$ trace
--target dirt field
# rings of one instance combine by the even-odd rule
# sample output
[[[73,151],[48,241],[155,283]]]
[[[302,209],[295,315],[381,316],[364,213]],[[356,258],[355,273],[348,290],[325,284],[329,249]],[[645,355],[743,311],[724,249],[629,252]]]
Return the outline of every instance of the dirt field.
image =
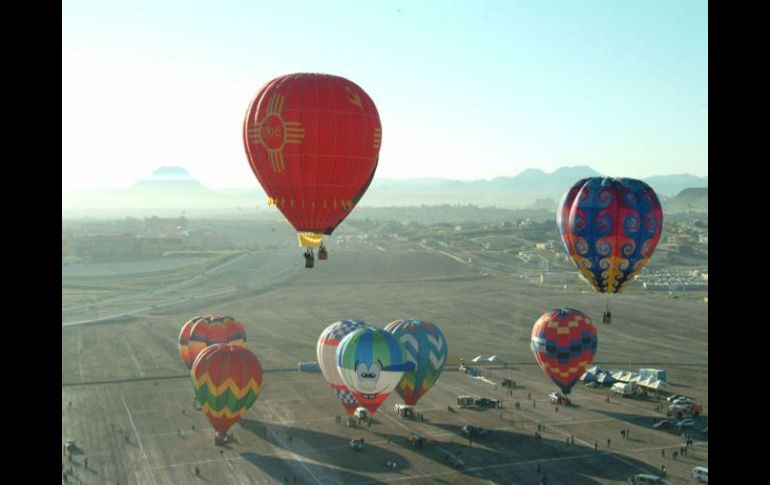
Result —
[[[673,299],[660,294],[631,293],[612,298],[613,325],[598,323],[606,300],[581,288],[556,289],[538,286],[515,275],[488,275],[473,266],[434,251],[393,251],[384,245],[341,245],[311,271],[303,268],[298,248],[250,253],[167,292],[148,294],[99,309],[99,316],[126,310],[134,316],[122,322],[66,325],[95,318],[93,308],[63,310],[62,347],[62,440],[74,439],[83,454],[73,454],[72,471],[85,483],[155,484],[194,483],[380,483],[532,483],[545,474],[549,484],[623,483],[631,473],[658,472],[665,463],[670,483],[691,483],[690,469],[708,464],[708,436],[699,430],[708,424],[708,307],[700,295]],[[511,397],[504,388],[473,379],[448,366],[438,382],[416,406],[425,422],[405,421],[393,415],[393,404],[401,401],[395,393],[382,405],[371,428],[348,428],[334,420],[345,412],[319,374],[299,374],[296,362],[314,360],[317,335],[327,324],[345,317],[358,317],[381,327],[398,318],[418,317],[439,323],[453,356],[469,359],[479,354],[496,355],[511,364],[485,372],[494,383],[509,377],[518,383]],[[655,400],[607,398],[608,390],[575,386],[572,407],[549,405],[546,395],[556,389],[535,363],[528,345],[532,324],[542,313],[557,306],[573,306],[593,317],[600,333],[596,363],[603,367],[636,371],[641,367],[665,368],[671,392],[687,395],[703,403],[705,411],[694,431],[695,445],[685,457],[671,458],[682,442],[676,431],[653,430],[651,424],[665,416],[655,410]],[[192,389],[187,370],[180,361],[176,343],[180,327],[189,317],[206,312],[224,312],[237,318],[247,327],[248,345],[265,367],[264,387],[254,407],[234,430],[237,441],[222,449],[213,445],[213,432],[204,415],[192,408]],[[457,409],[454,405],[458,393],[504,399],[503,410]],[[467,424],[493,429],[491,434],[469,445],[460,428]],[[422,449],[413,449],[405,440],[411,430],[429,439]],[[364,437],[368,447],[356,454],[346,444],[351,437]],[[540,441],[533,438],[539,422],[546,425]],[[630,429],[629,439],[621,439],[620,429]],[[452,466],[460,459],[465,465],[460,471]],[[385,465],[390,459],[398,463],[394,470]],[[574,434],[575,445],[565,443]]]

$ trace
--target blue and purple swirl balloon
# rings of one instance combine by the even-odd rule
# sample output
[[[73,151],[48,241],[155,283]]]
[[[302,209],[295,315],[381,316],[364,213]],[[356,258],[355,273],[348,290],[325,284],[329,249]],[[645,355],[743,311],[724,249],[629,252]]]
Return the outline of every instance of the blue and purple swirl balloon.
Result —
[[[653,189],[639,179],[594,177],[580,180],[565,193],[559,205],[557,223],[566,250],[582,275],[598,293],[616,293],[622,291],[624,285],[634,279],[648,262],[658,243],[661,234],[663,215],[659,200]]]

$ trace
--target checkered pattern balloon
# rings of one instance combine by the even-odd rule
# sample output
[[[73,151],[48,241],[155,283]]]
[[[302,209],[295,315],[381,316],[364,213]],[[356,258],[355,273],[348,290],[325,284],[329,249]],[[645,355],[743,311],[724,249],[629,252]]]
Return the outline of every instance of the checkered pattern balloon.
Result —
[[[544,371],[560,388],[564,394],[568,394],[574,385],[592,362],[597,349],[598,341],[597,331],[588,316],[578,310],[567,308],[558,308],[550,311],[541,316],[533,326],[531,338],[531,348],[538,363]]]

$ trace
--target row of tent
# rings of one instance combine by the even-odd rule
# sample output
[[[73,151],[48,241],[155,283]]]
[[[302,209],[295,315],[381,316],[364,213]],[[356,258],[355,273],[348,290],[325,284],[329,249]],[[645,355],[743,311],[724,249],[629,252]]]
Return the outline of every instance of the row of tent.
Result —
[[[487,358],[481,354],[470,360],[472,361],[470,362],[477,363],[503,363],[505,362],[496,355],[494,355],[488,358]]]
[[[646,377],[641,374],[623,370],[613,371],[608,371],[596,366],[591,366],[579,379],[585,382],[596,382],[603,385],[611,385],[617,382],[634,383],[639,386],[655,390],[660,390],[669,386],[665,381],[665,373],[661,374],[662,370],[657,372],[657,377],[663,376],[663,378],[656,378],[645,371]]]

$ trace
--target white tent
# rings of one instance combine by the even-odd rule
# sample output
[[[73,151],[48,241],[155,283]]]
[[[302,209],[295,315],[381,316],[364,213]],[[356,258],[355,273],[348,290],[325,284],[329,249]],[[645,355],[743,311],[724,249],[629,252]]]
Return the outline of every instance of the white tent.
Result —
[[[640,386],[645,387],[651,387],[651,385],[654,381],[655,380],[651,377],[647,377],[647,378],[639,380],[637,384]]]
[[[668,385],[665,381],[661,380],[655,380],[648,386],[649,388],[657,390],[662,389],[668,387]]]
[[[472,362],[477,363],[485,359],[483,355],[481,354],[471,360]]]
[[[499,363],[503,362],[502,359],[501,359],[495,355],[493,355],[487,359],[488,362],[493,363]]]

